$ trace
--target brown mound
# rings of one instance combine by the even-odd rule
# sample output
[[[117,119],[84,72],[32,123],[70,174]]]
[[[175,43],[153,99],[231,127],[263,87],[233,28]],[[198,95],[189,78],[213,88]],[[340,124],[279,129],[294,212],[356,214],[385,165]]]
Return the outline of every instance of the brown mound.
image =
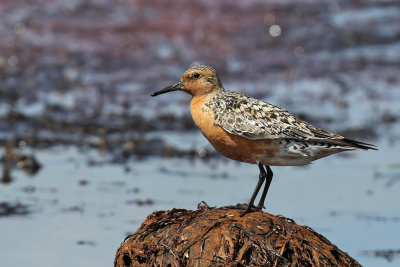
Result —
[[[151,213],[134,235],[128,236],[117,251],[114,266],[253,266],[361,266],[359,263],[343,252],[325,238],[307,226],[300,226],[290,219],[261,212],[256,212],[240,217],[242,210],[236,209],[204,207],[196,211],[176,209]]]

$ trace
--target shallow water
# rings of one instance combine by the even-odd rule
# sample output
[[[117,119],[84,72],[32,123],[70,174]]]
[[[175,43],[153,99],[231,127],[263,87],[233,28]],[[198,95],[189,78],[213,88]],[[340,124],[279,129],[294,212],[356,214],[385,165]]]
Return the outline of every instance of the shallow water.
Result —
[[[253,165],[237,163],[219,158],[208,161],[197,160],[152,158],[144,161],[130,161],[126,165],[94,164],[104,162],[108,156],[92,150],[81,151],[70,147],[59,147],[35,152],[37,156],[46,165],[35,177],[30,177],[19,171],[14,171],[12,183],[0,186],[0,202],[21,203],[28,206],[29,214],[2,217],[0,221],[1,236],[0,253],[2,263],[8,266],[110,266],[117,248],[127,234],[135,231],[148,214],[154,211],[175,208],[196,209],[198,203],[204,201],[211,206],[223,206],[247,201],[257,180],[257,168]],[[393,262],[369,256],[366,252],[398,247],[399,223],[400,180],[389,185],[389,177],[399,175],[400,169],[390,169],[391,164],[396,164],[397,149],[380,142],[379,151],[353,152],[320,160],[307,167],[273,167],[274,178],[266,203],[268,212],[292,218],[299,224],[310,226],[355,258],[364,266],[395,266],[400,262],[395,257]]]

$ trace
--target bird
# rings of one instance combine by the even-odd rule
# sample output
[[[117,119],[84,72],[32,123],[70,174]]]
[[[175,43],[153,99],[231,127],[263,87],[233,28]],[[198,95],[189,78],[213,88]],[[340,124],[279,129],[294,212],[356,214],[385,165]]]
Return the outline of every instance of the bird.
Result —
[[[204,136],[218,152],[227,157],[234,160],[258,165],[259,171],[259,179],[249,201],[240,216],[263,209],[268,190],[272,181],[273,173],[270,166],[299,166],[306,165],[318,159],[344,151],[359,150],[378,150],[375,145],[353,140],[317,127],[300,119],[283,108],[248,96],[238,92],[227,90],[223,87],[220,79],[215,69],[207,65],[194,65],[184,72],[179,81],[151,94],[152,97],[174,91],[182,91],[191,95],[190,109],[193,120]],[[253,205],[263,183],[264,187],[257,206]]]

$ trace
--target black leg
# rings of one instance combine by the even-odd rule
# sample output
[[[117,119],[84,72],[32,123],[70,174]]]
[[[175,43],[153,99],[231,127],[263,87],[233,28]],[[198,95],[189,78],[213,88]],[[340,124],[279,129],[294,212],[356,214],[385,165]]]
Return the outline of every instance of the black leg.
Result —
[[[266,182],[264,187],[263,192],[258,205],[257,208],[257,209],[262,210],[260,209],[264,208],[264,204],[268,190],[270,186],[273,177],[273,173],[269,166],[265,166],[267,171],[266,176]]]
[[[263,166],[262,163],[259,163],[258,166],[260,170],[259,178],[258,182],[250,199],[248,203],[245,211],[240,215],[241,217],[250,212],[251,212],[251,210],[254,206],[254,202],[261,187],[264,181],[268,176],[268,175],[265,171]],[[270,170],[268,166],[269,172]],[[264,190],[265,192],[265,187]],[[264,196],[264,191],[263,194]],[[272,179],[272,176],[271,177]]]

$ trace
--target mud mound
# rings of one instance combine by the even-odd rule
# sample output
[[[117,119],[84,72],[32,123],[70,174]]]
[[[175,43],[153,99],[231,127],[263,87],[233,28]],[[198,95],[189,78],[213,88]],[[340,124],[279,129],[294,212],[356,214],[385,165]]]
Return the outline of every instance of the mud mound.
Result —
[[[211,208],[206,207],[195,211],[178,209],[167,211],[153,212],[133,235],[128,236],[117,251],[114,266],[253,266],[361,266],[359,263],[343,252],[321,235],[317,233],[309,227],[297,225],[293,220],[261,212],[256,212],[240,217],[241,209]]]

